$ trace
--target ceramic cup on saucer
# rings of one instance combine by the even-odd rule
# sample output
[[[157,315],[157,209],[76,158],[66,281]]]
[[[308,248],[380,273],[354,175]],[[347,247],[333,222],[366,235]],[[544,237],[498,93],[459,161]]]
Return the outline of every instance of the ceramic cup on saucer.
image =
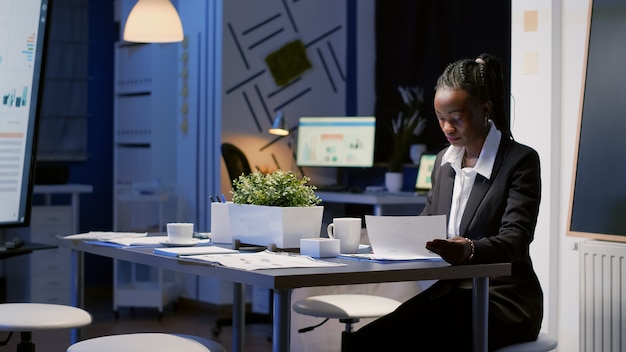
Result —
[[[187,244],[193,242],[194,227],[194,223],[167,223],[167,231],[168,241],[173,244]]]

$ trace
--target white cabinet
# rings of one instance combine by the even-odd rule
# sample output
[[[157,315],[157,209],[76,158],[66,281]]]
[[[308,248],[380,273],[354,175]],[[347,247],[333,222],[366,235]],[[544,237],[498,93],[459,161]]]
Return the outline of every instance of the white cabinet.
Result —
[[[164,308],[168,303],[177,301],[179,289],[179,282],[178,273],[171,271],[139,264],[129,262],[115,259],[113,311],[118,318],[120,307],[154,307],[158,309],[160,318]]]
[[[71,304],[71,259],[70,250],[63,248],[37,250],[30,254],[7,259],[6,264],[7,290],[7,301],[67,304]],[[36,185],[33,190],[34,195],[44,195],[44,205],[32,206],[30,227],[7,230],[6,236],[18,236],[29,242],[56,245],[56,237],[72,234],[78,232],[78,221],[79,199],[80,193],[89,193],[93,190],[91,185]],[[53,194],[71,194],[71,200],[69,205],[52,205],[51,198]]]
[[[114,174],[114,231],[164,232],[166,222],[177,221],[177,198],[175,193],[176,175],[177,117],[177,46],[172,44],[141,44],[117,43],[115,53]],[[114,296],[113,309],[117,316],[119,307],[156,307],[161,314],[164,306],[178,298],[179,285],[178,273],[161,269],[114,259]]]
[[[115,56],[114,143],[114,230],[164,231],[163,221],[174,220],[176,216],[176,198],[173,194],[176,180],[177,110],[177,46],[170,44],[126,44],[120,43],[116,45]]]
[[[7,300],[11,302],[26,302],[70,304],[71,255],[69,249],[59,248],[35,251],[29,255],[12,258],[7,263]],[[71,215],[71,206],[33,206],[31,216],[31,226],[23,231],[18,230],[17,232],[22,232],[19,236],[30,242],[56,245],[56,235],[70,235],[72,230]],[[12,231],[11,236],[18,234]]]

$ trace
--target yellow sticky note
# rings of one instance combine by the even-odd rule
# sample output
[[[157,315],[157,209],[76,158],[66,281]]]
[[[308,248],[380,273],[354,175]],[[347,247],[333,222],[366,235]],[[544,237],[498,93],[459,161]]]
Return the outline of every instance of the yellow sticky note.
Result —
[[[538,12],[537,10],[534,10],[530,11],[525,11],[524,14],[524,32],[536,32],[538,29]]]
[[[524,74],[528,75],[529,74],[537,74],[539,70],[538,71],[539,65],[539,60],[538,56],[539,56],[537,52],[529,52],[524,55],[523,66],[523,70]]]

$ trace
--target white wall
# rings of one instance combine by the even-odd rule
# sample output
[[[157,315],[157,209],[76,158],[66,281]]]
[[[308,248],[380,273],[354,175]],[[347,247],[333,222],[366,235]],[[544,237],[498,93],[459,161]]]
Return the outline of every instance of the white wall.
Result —
[[[561,82],[562,89],[560,98],[561,110],[561,160],[560,164],[561,172],[560,196],[561,204],[559,219],[559,234],[561,241],[559,248],[559,275],[558,280],[560,291],[558,303],[558,315],[559,319],[558,336],[562,351],[579,351],[579,288],[580,284],[579,253],[573,250],[580,239],[565,236],[569,207],[570,190],[572,182],[573,163],[581,96],[585,53],[590,0],[563,0],[562,7],[562,36],[560,45],[562,49],[561,70]]]
[[[558,171],[553,138],[555,129],[554,121],[558,121],[558,115],[553,112],[559,105],[551,98],[558,89],[558,83],[552,75],[555,57],[558,53],[553,52],[555,38],[551,20],[554,9],[549,1],[512,1],[512,44],[511,55],[512,111],[511,115],[513,136],[517,141],[529,145],[537,150],[540,156],[542,172],[542,201],[534,241],[531,246],[531,255],[544,292],[544,306],[549,307],[554,289],[550,286],[551,248],[557,236],[550,219],[554,218],[553,214],[558,211],[558,198],[552,197],[552,186]],[[525,17],[529,11],[537,11],[536,29],[529,26]],[[548,326],[551,316],[548,309],[544,309],[544,329]]]
[[[543,187],[542,203],[535,241],[531,247],[531,254],[546,295],[543,330],[558,337],[560,351],[579,352],[579,263],[578,252],[573,250],[579,240],[565,236],[573,167],[574,149],[582,85],[583,67],[589,0],[513,0],[512,5],[512,92],[514,100],[513,123],[513,134],[518,141],[531,145],[539,152],[541,158]],[[525,31],[524,16],[526,11],[538,11],[537,31]]]

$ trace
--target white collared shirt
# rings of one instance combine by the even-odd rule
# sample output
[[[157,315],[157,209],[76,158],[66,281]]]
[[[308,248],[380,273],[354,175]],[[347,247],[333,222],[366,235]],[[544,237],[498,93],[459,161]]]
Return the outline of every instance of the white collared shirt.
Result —
[[[489,179],[491,175],[501,137],[501,132],[495,128],[493,122],[489,119],[490,128],[475,166],[462,168],[462,161],[465,151],[465,147],[458,147],[451,145],[443,155],[441,166],[448,162],[456,173],[453,190],[452,201],[448,226],[448,238],[463,235],[459,233],[460,222],[464,211],[477,174]]]

